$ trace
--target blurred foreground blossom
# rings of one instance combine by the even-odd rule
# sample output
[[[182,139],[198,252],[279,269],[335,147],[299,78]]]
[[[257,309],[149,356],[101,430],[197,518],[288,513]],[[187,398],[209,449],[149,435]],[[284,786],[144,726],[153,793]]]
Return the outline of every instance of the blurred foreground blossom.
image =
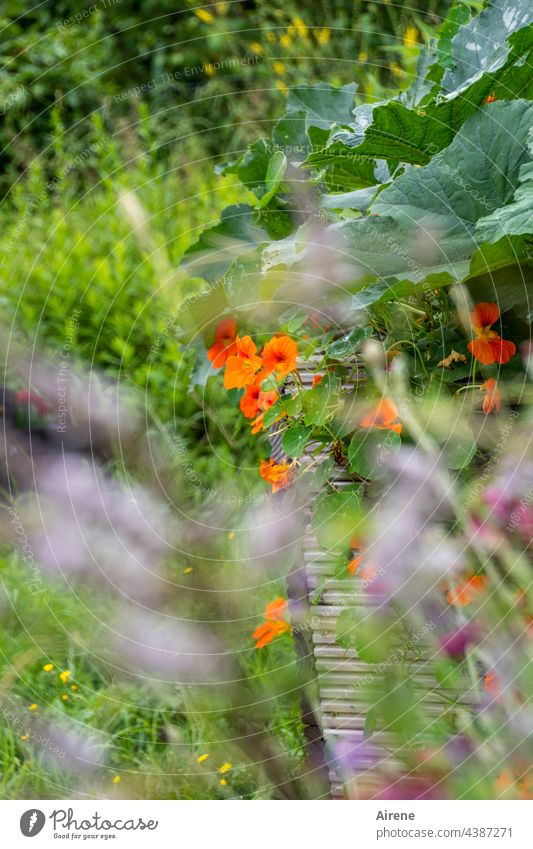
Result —
[[[432,460],[415,449],[404,448],[388,461],[388,465],[391,481],[384,495],[375,508],[374,527],[374,537],[368,547],[367,559],[374,567],[383,569],[383,576],[379,582],[379,589],[387,599],[401,597],[406,603],[417,604],[438,585],[439,581],[458,570],[461,566],[462,550],[459,544],[446,530],[443,520],[450,515],[440,480],[437,460]]]
[[[231,677],[231,664],[222,644],[207,632],[207,628],[193,623],[172,619],[168,615],[134,611],[124,611],[113,627],[114,634],[113,647],[126,662],[131,671],[157,681],[192,684],[198,683],[221,682]]]
[[[160,569],[165,550],[166,538],[164,515],[154,500],[140,487],[128,490],[105,477],[97,466],[92,467],[78,455],[66,455],[62,458],[55,458],[40,467],[36,483],[37,493],[21,502],[17,509],[31,539],[34,552],[44,570],[50,574],[75,574],[92,583],[104,584],[127,598],[146,601],[155,598]]]
[[[105,735],[102,733],[98,734],[92,731],[73,727],[73,722],[67,727],[66,723],[54,723],[41,720],[32,730],[48,741],[47,745],[43,747],[43,757],[52,765],[73,773],[89,773],[104,765],[106,761],[108,748]]]

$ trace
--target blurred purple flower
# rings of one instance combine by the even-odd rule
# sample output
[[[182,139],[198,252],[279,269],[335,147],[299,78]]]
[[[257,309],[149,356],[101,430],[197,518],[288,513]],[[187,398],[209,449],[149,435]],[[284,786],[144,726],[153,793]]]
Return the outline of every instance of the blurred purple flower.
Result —
[[[76,574],[93,583],[103,584],[129,599],[145,602],[154,599],[158,590],[159,572],[166,545],[166,529],[162,511],[151,497],[140,487],[127,491],[105,477],[97,466],[91,467],[77,454],[51,460],[39,470],[36,495],[33,500],[26,500],[19,511],[32,539],[34,553],[45,570],[52,574]]]
[[[457,734],[448,741],[445,748],[446,754],[449,760],[453,765],[457,765],[468,759],[474,754],[475,750],[472,742],[469,738],[462,734]]]
[[[328,743],[326,754],[328,766],[346,780],[366,771],[375,765],[379,757],[379,752],[375,746],[363,740],[362,735],[360,739],[341,739]]]
[[[479,638],[479,628],[473,623],[466,623],[455,630],[444,635],[439,638],[439,643],[441,650],[454,660],[460,660],[464,658],[466,650],[471,644],[476,642]]]
[[[367,561],[384,572],[378,586],[387,600],[399,596],[408,604],[417,604],[435,589],[441,579],[460,569],[462,565],[462,551],[457,540],[450,535],[446,527],[440,523],[449,516],[449,506],[443,489],[437,457],[432,461],[415,449],[405,448],[388,459],[387,463],[392,480],[380,503],[374,508],[375,524],[374,538],[370,540],[367,551]]]
[[[159,614],[135,610],[124,613],[114,626],[114,649],[127,661],[130,670],[154,681],[191,684],[223,681],[231,676],[231,665],[223,645],[208,633],[206,628]]]
[[[80,729],[67,728],[65,724],[57,724],[41,721],[32,730],[40,735],[43,757],[52,765],[73,773],[90,772],[100,767],[105,763],[107,752],[107,744],[104,734]]]

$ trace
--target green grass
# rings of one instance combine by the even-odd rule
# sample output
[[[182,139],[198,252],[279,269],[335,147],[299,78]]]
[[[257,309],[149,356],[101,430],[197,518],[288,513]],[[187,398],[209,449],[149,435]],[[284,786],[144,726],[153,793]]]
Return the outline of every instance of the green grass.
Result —
[[[192,347],[172,319],[183,299],[200,284],[177,273],[180,257],[200,229],[217,220],[221,208],[242,198],[229,180],[215,176],[210,165],[167,169],[141,158],[127,166],[110,139],[87,168],[99,176],[80,197],[78,175],[71,174],[51,193],[37,166],[0,208],[0,226],[6,250],[0,272],[0,297],[6,333],[15,335],[25,350],[38,349],[55,363],[67,337],[73,335],[71,357],[81,368],[96,367],[124,385],[146,412],[149,426],[157,435],[167,472],[187,484],[190,468],[210,492],[190,483],[182,492],[192,507],[235,489],[235,468],[250,467],[239,479],[239,492],[263,490],[256,471],[261,442],[250,443],[248,425],[229,400],[219,380],[209,381],[204,391],[186,392],[196,355],[205,357],[204,343]],[[145,686],[121,676],[94,650],[93,636],[101,621],[113,621],[113,601],[86,588],[47,581],[39,595],[32,594],[23,562],[15,551],[0,556],[2,634],[0,677],[4,717],[0,716],[0,797],[14,798],[104,797],[123,794],[141,798],[263,797],[271,792],[262,778],[222,741],[232,734],[223,716],[196,717],[184,691]],[[42,716],[97,730],[109,745],[107,764],[90,775],[72,774],[61,760],[52,765],[26,736],[33,702]],[[291,697],[280,702],[272,719],[274,735],[298,764],[301,754],[301,735],[297,702]],[[258,680],[281,661],[291,664],[294,652],[288,639],[267,656],[255,653],[248,627],[238,637],[247,648],[246,671]],[[148,223],[135,234],[119,195],[134,192]],[[177,433],[187,446],[187,465],[172,455]],[[235,765],[222,786],[217,767],[229,759]],[[56,174],[65,169],[66,151],[56,151]],[[73,673],[65,687],[57,676],[63,668]],[[168,566],[181,576],[183,562]],[[210,757],[200,765],[195,759],[205,751]],[[42,670],[46,663],[54,663],[53,673]],[[14,711],[15,721],[5,720]],[[43,198],[32,206],[31,198]]]

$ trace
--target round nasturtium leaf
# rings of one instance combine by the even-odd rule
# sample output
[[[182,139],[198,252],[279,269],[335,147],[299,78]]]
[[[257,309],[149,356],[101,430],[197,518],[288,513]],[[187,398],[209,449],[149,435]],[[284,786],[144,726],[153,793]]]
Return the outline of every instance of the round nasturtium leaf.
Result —
[[[348,449],[348,455],[350,470],[364,478],[371,479],[378,477],[389,456],[397,452],[401,445],[401,436],[390,429],[383,430],[371,429],[359,429],[354,433]]]
[[[290,458],[296,458],[301,456],[308,442],[311,431],[311,429],[302,425],[298,425],[289,429],[283,434],[282,443],[283,450]]]

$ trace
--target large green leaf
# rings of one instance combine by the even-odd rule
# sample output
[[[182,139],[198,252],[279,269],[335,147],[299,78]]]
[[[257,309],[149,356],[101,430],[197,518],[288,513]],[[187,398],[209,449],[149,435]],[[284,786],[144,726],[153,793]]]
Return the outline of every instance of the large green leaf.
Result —
[[[383,168],[373,159],[359,154],[341,142],[338,142],[326,147],[319,144],[316,150],[310,153],[305,162],[305,167],[314,169],[322,181],[333,191],[343,191],[372,187],[376,187],[390,177],[388,170],[384,175]]]
[[[306,116],[306,128],[315,127],[329,131],[331,124],[345,124],[351,122],[355,96],[356,84],[349,84],[337,89],[323,81],[312,85],[304,85],[290,89],[288,96],[287,112],[304,112]]]
[[[343,144],[366,156],[421,165],[427,164],[435,153],[449,145],[464,121],[481,106],[489,93],[500,99],[533,96],[533,77],[531,73],[533,57],[533,5],[530,0],[493,0],[480,15],[468,21],[469,13],[466,7],[454,7],[443,25],[439,41],[425,49],[420,57],[416,81],[407,92],[385,103],[359,106],[354,112],[355,117],[350,130],[332,134],[330,143]]]
[[[462,125],[483,103],[489,93],[494,93],[497,99],[509,99],[513,96],[530,96],[533,92],[533,78],[530,70],[533,60],[533,27],[528,27],[511,40],[513,46],[504,65],[496,71],[485,74],[465,90],[430,103],[422,109],[410,108],[399,99],[373,107],[371,123],[368,119],[368,107],[363,107],[360,125],[357,118],[360,110],[356,110],[356,119],[353,132],[341,132],[334,136],[335,141],[353,149],[360,155],[421,165],[427,164],[434,154],[448,146]]]
[[[499,241],[503,236],[512,236],[533,233],[533,162],[528,162],[522,166],[519,174],[520,184],[515,193],[513,202],[496,210],[479,221],[476,228],[476,234],[480,240],[486,241],[491,243]],[[533,158],[533,128],[529,134],[529,152]]]
[[[523,101],[494,103],[470,118],[450,146],[439,154],[424,168],[412,169],[381,192],[371,209],[378,216],[336,225],[332,228],[339,250],[348,252],[359,270],[359,276],[391,277],[418,282],[433,274],[449,273],[451,279],[461,279],[478,244],[475,234],[476,222],[490,211],[504,206],[513,196],[519,181],[520,167],[529,157],[526,146],[529,129],[533,120],[533,104]]]
[[[470,118],[448,149],[437,155],[424,169],[415,169],[400,177],[379,195],[371,210],[379,215],[388,215],[404,227],[422,230],[428,238],[438,240],[437,250],[429,251],[433,256],[462,258],[472,253],[474,228],[478,220],[488,212],[502,207],[512,198],[519,182],[520,166],[530,158],[526,146],[529,130],[533,121],[533,104],[522,100],[494,103]]]
[[[226,208],[223,212],[219,223],[205,230],[197,241],[185,253],[183,265],[191,276],[201,277],[212,283],[220,279],[233,260],[242,255],[256,248],[260,243],[268,241],[268,236],[265,230],[257,226],[253,219],[254,208],[246,204],[238,204]]]
[[[466,88],[484,73],[493,73],[504,65],[509,55],[508,37],[533,22],[533,5],[530,0],[490,0],[485,9],[477,16],[460,28],[452,40],[450,53],[451,67],[446,70],[442,80],[442,88],[444,92],[457,94]]]
[[[520,181],[521,168],[530,158],[527,147],[529,129],[533,121],[533,104],[523,100],[492,103],[469,118],[451,144],[425,167],[413,168],[395,180],[379,194],[371,208],[372,216],[331,225],[325,231],[321,248],[327,263],[329,252],[332,263],[341,256],[352,261],[352,289],[356,292],[353,308],[362,308],[377,301],[408,296],[421,288],[429,290],[512,266],[517,263],[516,245],[500,246],[491,257],[478,251],[477,222],[491,211],[506,206],[512,199]],[[272,268],[277,261],[292,267],[305,266],[307,256],[306,237],[312,239],[316,250],[317,235],[303,227],[274,258],[268,249],[268,267]],[[527,251],[522,249],[520,263],[528,263]],[[471,268],[471,259],[478,254],[477,268]]]

